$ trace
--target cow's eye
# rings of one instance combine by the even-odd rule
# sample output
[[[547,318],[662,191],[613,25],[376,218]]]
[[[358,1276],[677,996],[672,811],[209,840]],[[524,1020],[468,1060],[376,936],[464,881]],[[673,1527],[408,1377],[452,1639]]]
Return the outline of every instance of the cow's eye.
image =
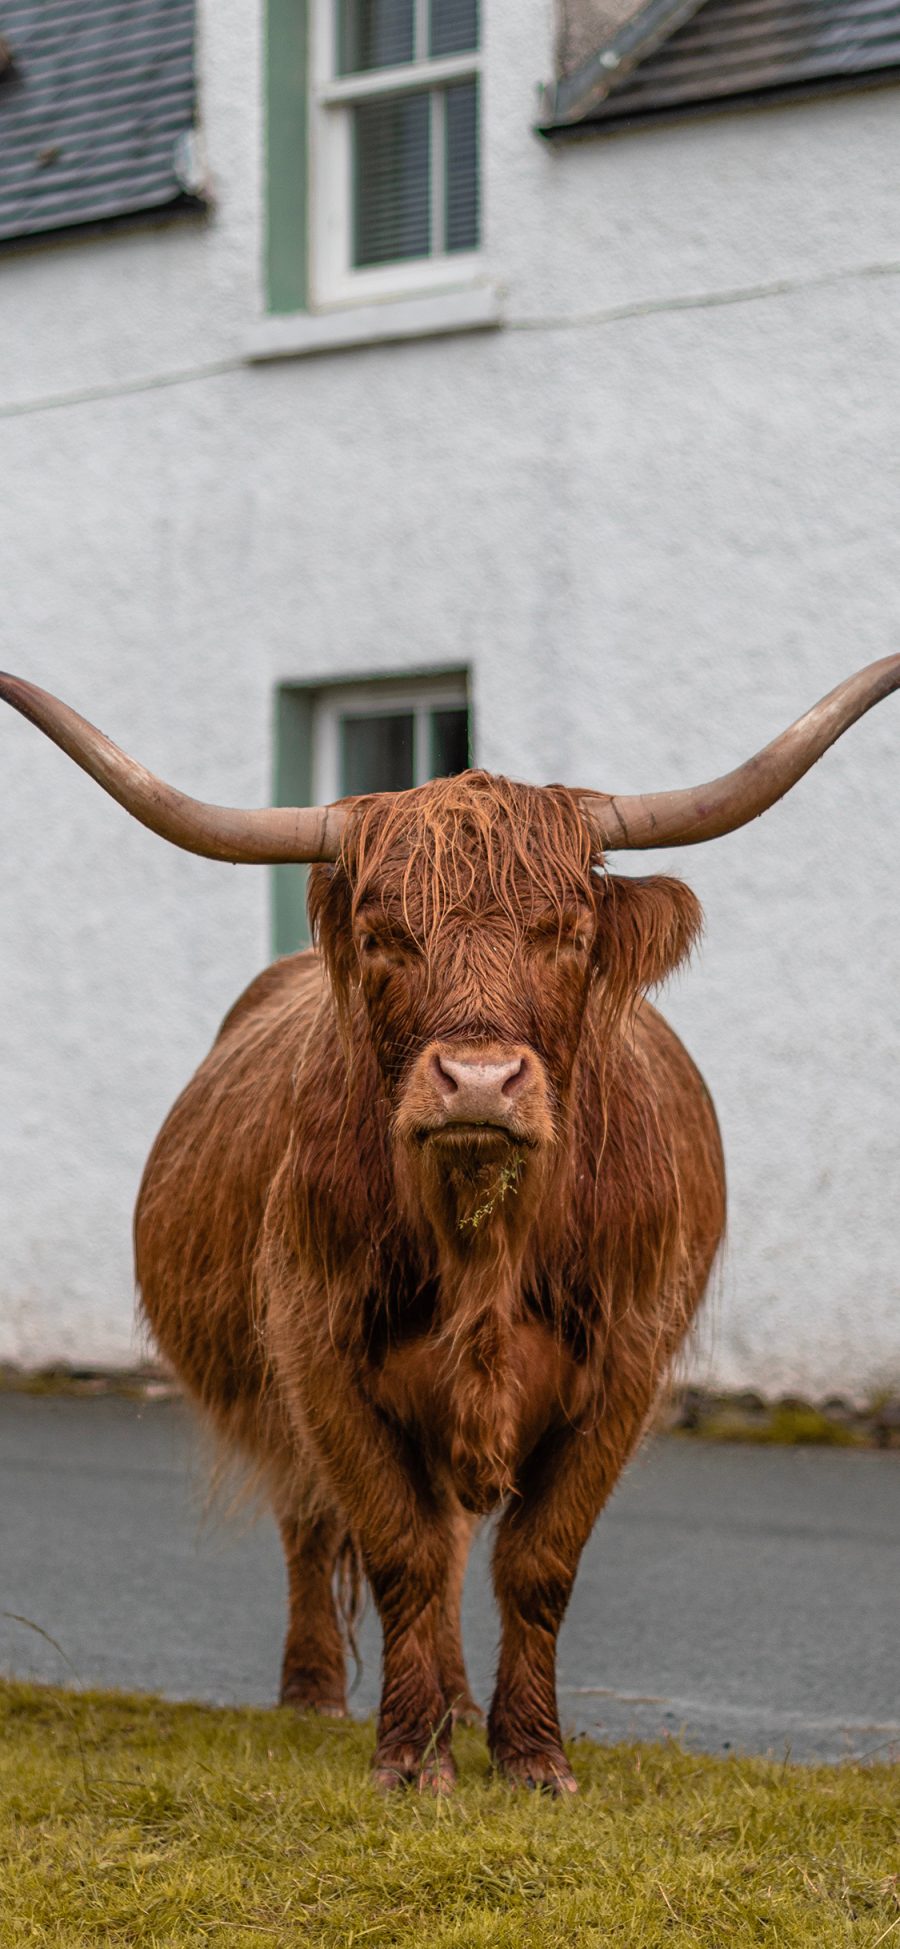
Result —
[[[404,950],[402,944],[393,936],[381,933],[373,929],[362,929],[356,936],[359,955],[364,960],[378,959],[382,961],[395,962],[402,958]]]
[[[544,953],[553,959],[570,955],[582,957],[590,951],[593,939],[593,929],[586,923],[569,928],[565,927],[557,930],[542,932],[539,938],[539,944]]]
[[[571,959],[584,959],[590,950],[591,942],[588,934],[579,932],[578,934],[561,938],[555,950],[557,957],[561,956]]]

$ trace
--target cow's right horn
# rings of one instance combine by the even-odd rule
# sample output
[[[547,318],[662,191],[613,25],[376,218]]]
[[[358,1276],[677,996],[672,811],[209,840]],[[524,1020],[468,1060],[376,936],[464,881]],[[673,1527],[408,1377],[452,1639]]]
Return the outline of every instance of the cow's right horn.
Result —
[[[638,850],[692,844],[728,834],[758,816],[780,799],[854,722],[900,686],[900,654],[874,662],[843,682],[772,742],[733,771],[701,786],[638,796],[616,796],[587,791],[578,793],[579,803],[605,851]]]
[[[346,813],[342,807],[239,809],[206,804],[175,790],[127,755],[94,726],[49,693],[27,682],[0,672],[0,697],[36,725],[143,825],[180,847],[211,859],[250,864],[331,861],[338,857]]]

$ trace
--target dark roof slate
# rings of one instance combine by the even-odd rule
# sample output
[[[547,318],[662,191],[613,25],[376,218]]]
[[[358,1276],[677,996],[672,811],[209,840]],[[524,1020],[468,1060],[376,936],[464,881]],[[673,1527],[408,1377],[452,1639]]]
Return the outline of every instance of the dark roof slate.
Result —
[[[0,34],[11,61],[0,78],[0,241],[176,206],[198,207],[178,173],[175,144],[192,128],[194,117],[194,0],[0,0]]]
[[[583,126],[600,126],[707,106],[737,104],[742,98],[810,91],[818,87],[900,78],[900,0],[705,0],[667,38],[653,48],[617,82],[612,75],[600,98],[586,99],[579,115],[574,98],[565,121]]]

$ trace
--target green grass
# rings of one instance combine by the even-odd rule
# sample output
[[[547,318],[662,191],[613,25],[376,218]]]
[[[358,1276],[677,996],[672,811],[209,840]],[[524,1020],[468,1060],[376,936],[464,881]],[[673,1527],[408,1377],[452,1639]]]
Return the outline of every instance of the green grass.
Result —
[[[729,1409],[717,1413],[713,1412],[689,1433],[695,1438],[763,1445],[858,1447],[867,1443],[866,1433],[829,1418],[819,1408],[804,1405],[776,1404],[754,1419]]]
[[[382,1802],[367,1781],[372,1726],[298,1719],[286,1712],[228,1711],[11,1684],[0,1687],[0,1941],[3,1949],[82,1949],[83,1945],[141,1945],[141,1949],[258,1949],[264,1944],[370,1949],[370,1945],[414,1945],[419,1949],[549,1949],[751,1944],[797,1949],[900,1943],[900,1770],[883,1765],[809,1769],[754,1760],[697,1758],[675,1747],[573,1747],[582,1794],[571,1803],[515,1792],[487,1779],[484,1742],[474,1731],[457,1735],[460,1789],[445,1803],[407,1793]]]

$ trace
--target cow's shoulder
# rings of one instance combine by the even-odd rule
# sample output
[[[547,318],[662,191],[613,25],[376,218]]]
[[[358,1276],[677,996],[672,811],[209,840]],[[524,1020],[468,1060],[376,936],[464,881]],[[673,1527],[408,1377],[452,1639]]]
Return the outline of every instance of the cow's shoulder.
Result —
[[[260,1018],[276,1008],[280,1011],[294,1003],[301,1009],[320,993],[324,978],[320,954],[316,949],[310,948],[279,958],[255,977],[230,1008],[220,1025],[217,1041],[231,1034],[238,1026],[242,1026],[252,1017]]]

